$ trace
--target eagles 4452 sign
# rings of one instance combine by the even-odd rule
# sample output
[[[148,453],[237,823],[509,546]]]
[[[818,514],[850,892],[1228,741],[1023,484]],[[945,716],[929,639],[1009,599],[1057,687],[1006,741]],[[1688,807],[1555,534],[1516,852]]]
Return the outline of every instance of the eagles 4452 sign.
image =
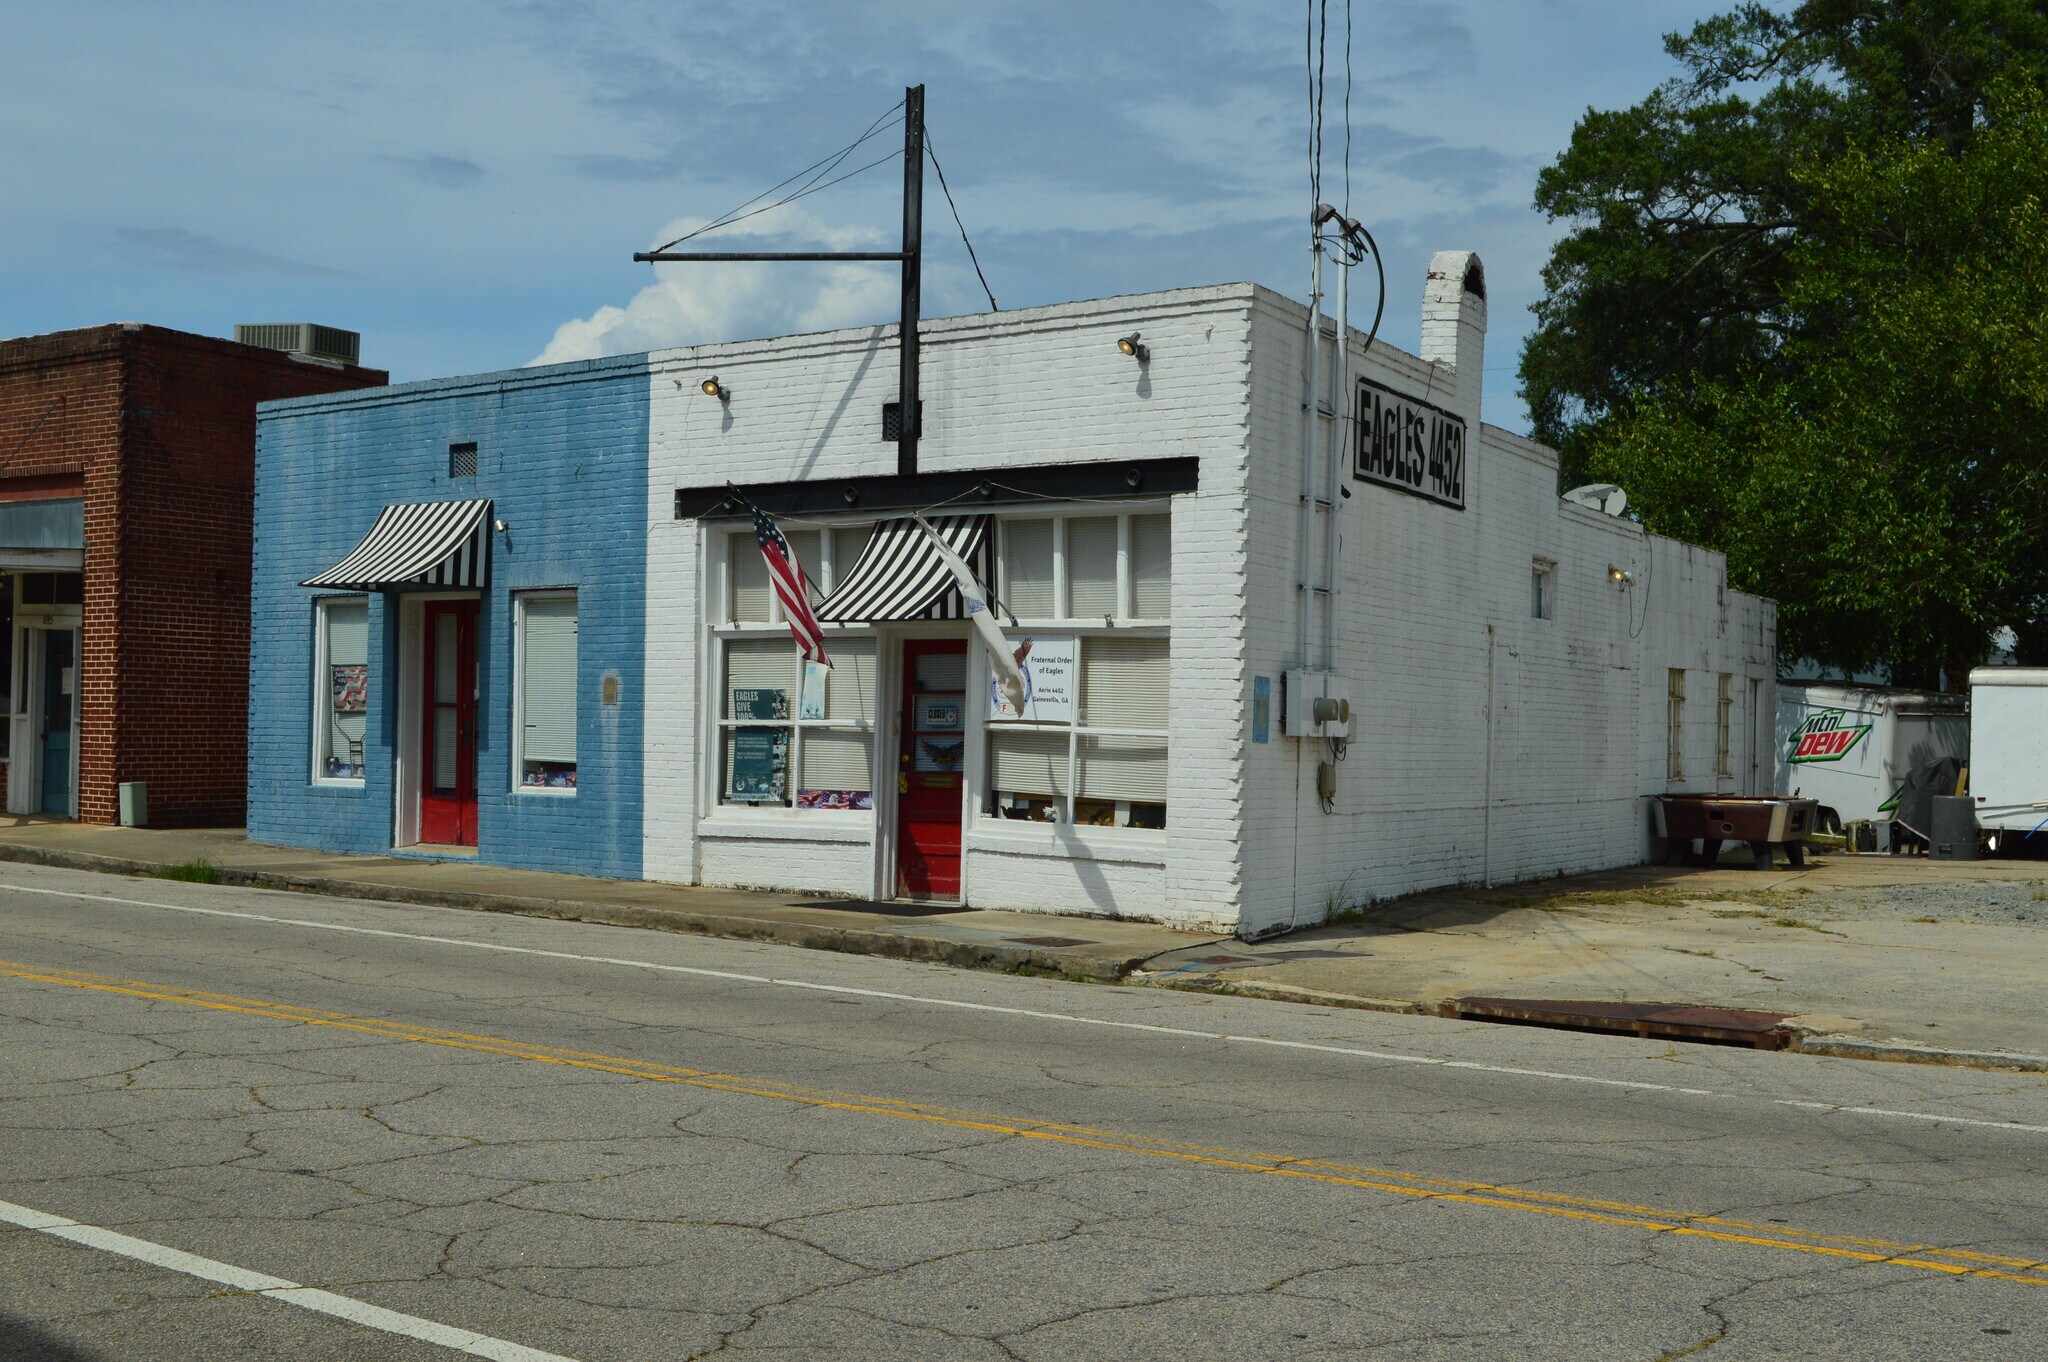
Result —
[[[1462,510],[1465,506],[1466,428],[1463,419],[1426,402],[1398,394],[1361,378],[1356,393],[1356,446],[1354,454],[1354,475],[1361,480],[1376,483]]]

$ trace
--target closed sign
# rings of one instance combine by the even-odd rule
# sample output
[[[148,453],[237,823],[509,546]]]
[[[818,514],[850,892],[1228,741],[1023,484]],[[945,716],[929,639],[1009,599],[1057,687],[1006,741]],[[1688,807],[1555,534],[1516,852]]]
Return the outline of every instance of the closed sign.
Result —
[[[1393,392],[1362,378],[1358,383],[1356,403],[1357,442],[1354,457],[1354,476],[1462,510],[1465,506],[1466,428],[1463,419],[1428,403]]]

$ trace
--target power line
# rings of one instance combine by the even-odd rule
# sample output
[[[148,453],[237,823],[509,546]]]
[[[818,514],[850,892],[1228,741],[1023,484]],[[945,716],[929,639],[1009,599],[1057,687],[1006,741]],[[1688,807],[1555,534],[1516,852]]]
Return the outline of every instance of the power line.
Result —
[[[904,107],[900,100],[876,119],[861,136],[844,148],[815,162],[710,222],[656,248],[659,253],[700,235],[773,210],[862,172],[858,170],[824,184],[817,181],[841,164],[853,150],[888,128],[897,125],[902,120],[891,117]],[[807,175],[811,177],[795,192],[776,202],[750,212],[744,211]],[[860,169],[869,169],[882,162],[876,161]]]
[[[978,258],[962,222],[927,129],[925,139],[925,146],[937,174],[944,195],[951,210],[972,264],[991,305],[991,311],[1000,311],[979,263]]]

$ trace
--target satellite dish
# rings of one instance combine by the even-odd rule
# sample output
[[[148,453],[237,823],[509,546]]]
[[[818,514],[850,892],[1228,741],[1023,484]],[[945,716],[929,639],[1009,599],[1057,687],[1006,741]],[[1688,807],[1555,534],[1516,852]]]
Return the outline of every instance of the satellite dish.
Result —
[[[1627,494],[1620,486],[1609,483],[1583,485],[1563,493],[1563,499],[1600,511],[1610,516],[1619,517],[1625,512],[1628,504]]]

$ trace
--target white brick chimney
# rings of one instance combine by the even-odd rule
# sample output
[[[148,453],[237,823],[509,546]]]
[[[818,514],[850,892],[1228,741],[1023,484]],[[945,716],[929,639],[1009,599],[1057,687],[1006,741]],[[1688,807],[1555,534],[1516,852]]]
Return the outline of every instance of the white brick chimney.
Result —
[[[1453,250],[1436,252],[1431,258],[1423,297],[1420,346],[1421,356],[1447,371],[1448,386],[1457,394],[1456,408],[1476,422],[1480,405],[1487,313],[1484,267],[1475,252]]]

